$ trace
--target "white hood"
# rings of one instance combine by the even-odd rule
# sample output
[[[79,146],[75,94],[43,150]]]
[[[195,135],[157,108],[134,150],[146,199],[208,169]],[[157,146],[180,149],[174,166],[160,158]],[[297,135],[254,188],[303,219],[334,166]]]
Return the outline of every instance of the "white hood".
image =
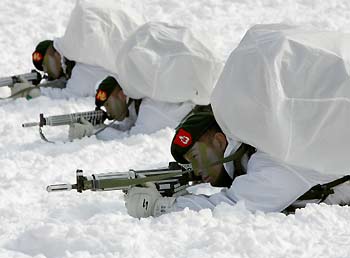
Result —
[[[116,60],[120,47],[129,35],[136,30],[138,26],[144,23],[143,19],[133,10],[122,5],[118,1],[108,0],[99,1],[91,0],[78,0],[76,5],[71,14],[64,36],[54,40],[54,47],[63,55],[68,59],[90,65],[102,67],[111,72],[116,74]]]
[[[317,31],[280,24],[255,26],[248,31],[238,46],[231,54],[215,88],[211,99],[214,112],[219,124],[228,136],[252,145],[276,158],[291,164],[317,170],[323,173],[340,174],[350,173],[350,82],[349,78],[350,48],[350,34]]]
[[[119,81],[126,95],[137,99],[147,97],[160,101],[171,102],[176,102],[191,101],[197,104],[208,104],[209,102],[211,93],[215,85],[222,68],[222,63],[215,58],[210,50],[203,45],[200,41],[193,36],[189,29],[179,26],[173,26],[165,23],[155,22],[149,22],[142,26],[128,38],[119,53],[117,60]]]

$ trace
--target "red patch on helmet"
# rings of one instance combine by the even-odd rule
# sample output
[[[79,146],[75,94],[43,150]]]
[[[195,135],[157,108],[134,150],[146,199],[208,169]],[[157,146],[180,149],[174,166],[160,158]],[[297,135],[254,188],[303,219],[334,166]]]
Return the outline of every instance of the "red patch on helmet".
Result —
[[[174,144],[178,145],[179,146],[184,148],[190,146],[192,143],[192,137],[190,133],[186,131],[181,128],[176,135],[174,140]]]
[[[96,95],[96,99],[99,101],[103,101],[102,102],[106,100],[107,98],[107,93],[104,91],[100,89],[99,89]]]
[[[38,62],[40,62],[43,58],[42,54],[38,52],[34,52],[32,55],[32,57],[33,61]]]

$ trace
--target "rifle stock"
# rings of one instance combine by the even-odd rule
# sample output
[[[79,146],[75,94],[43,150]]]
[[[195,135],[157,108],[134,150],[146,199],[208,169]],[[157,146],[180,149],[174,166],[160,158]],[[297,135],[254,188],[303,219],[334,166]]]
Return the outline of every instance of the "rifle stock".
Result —
[[[188,167],[184,168],[175,162],[170,162],[168,168],[135,171],[131,170],[127,172],[118,172],[95,174],[88,176],[84,176],[82,170],[76,170],[76,184],[58,184],[50,185],[46,188],[48,192],[65,191],[76,190],[80,193],[87,190],[96,191],[101,191],[120,190],[127,191],[132,186],[143,184],[147,182],[153,182],[162,196],[178,196],[184,194],[186,188],[200,181],[200,177],[194,175],[193,170]]]

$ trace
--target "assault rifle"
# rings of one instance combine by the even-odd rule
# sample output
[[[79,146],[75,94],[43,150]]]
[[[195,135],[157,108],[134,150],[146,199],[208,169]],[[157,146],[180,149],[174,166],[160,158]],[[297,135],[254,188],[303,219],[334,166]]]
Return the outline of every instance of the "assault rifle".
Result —
[[[39,133],[41,138],[46,141],[49,142],[45,136],[44,135],[42,129],[43,126],[54,126],[69,125],[75,123],[79,123],[82,118],[83,118],[88,121],[93,125],[96,126],[94,125],[102,124],[108,117],[107,113],[104,111],[100,109],[93,110],[95,111],[81,112],[68,114],[52,116],[45,117],[42,113],[39,116],[39,122],[31,122],[22,124],[22,127],[28,127],[39,126]]]
[[[197,183],[201,180],[199,176],[195,176],[190,165],[180,165],[176,162],[170,162],[168,167],[162,169],[140,170],[139,171],[131,170],[127,172],[113,172],[109,173],[93,174],[90,176],[84,176],[82,170],[76,170],[76,184],[58,184],[50,185],[46,188],[48,192],[65,191],[76,190],[80,193],[87,190],[96,191],[123,190],[125,193],[131,186],[140,185],[149,182],[153,182],[162,196],[178,196],[186,193],[185,189],[188,187]]]
[[[15,83],[19,83],[23,81],[21,80],[24,79],[30,82],[32,82],[33,85],[38,85],[42,79],[42,75],[38,72],[35,70],[33,70],[29,73],[22,74],[6,77],[4,77],[0,78],[0,87],[6,86],[11,87],[13,87]]]
[[[61,89],[66,87],[67,79],[63,76],[59,78],[54,80],[50,80],[47,75],[42,76],[38,71],[34,70],[33,69],[30,73],[26,73],[7,77],[4,77],[0,78],[0,87],[9,86],[7,87],[13,88],[16,83],[20,83],[24,80],[26,80],[32,84],[32,88],[38,87],[40,88],[45,87],[55,88],[59,88]],[[28,89],[29,88],[25,88],[18,91],[17,91],[7,98],[11,98],[19,95],[23,91]],[[42,83],[41,84],[42,79],[46,79],[47,80]],[[7,99],[5,98],[0,98],[3,99]]]

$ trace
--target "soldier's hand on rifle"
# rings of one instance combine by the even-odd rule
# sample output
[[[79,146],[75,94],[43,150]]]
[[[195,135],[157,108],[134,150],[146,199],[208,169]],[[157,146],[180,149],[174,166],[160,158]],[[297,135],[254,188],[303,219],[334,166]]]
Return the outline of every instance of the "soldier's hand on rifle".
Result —
[[[128,214],[133,217],[138,218],[142,218],[152,216],[158,216],[175,210],[174,207],[174,203],[176,199],[175,197],[162,197],[158,191],[153,183],[147,183],[147,187],[133,187],[129,190],[125,197],[125,205],[127,209]]]
[[[14,98],[24,97],[28,99],[28,100],[39,96],[41,95],[40,88],[35,86],[24,78],[20,77],[21,82],[17,83],[16,82],[12,88],[11,86],[11,97]]]
[[[80,139],[86,136],[90,136],[93,135],[94,129],[94,127],[90,122],[83,118],[81,118],[80,121],[80,123],[75,123],[69,126],[69,130],[68,137],[70,141],[74,140],[75,139]]]

